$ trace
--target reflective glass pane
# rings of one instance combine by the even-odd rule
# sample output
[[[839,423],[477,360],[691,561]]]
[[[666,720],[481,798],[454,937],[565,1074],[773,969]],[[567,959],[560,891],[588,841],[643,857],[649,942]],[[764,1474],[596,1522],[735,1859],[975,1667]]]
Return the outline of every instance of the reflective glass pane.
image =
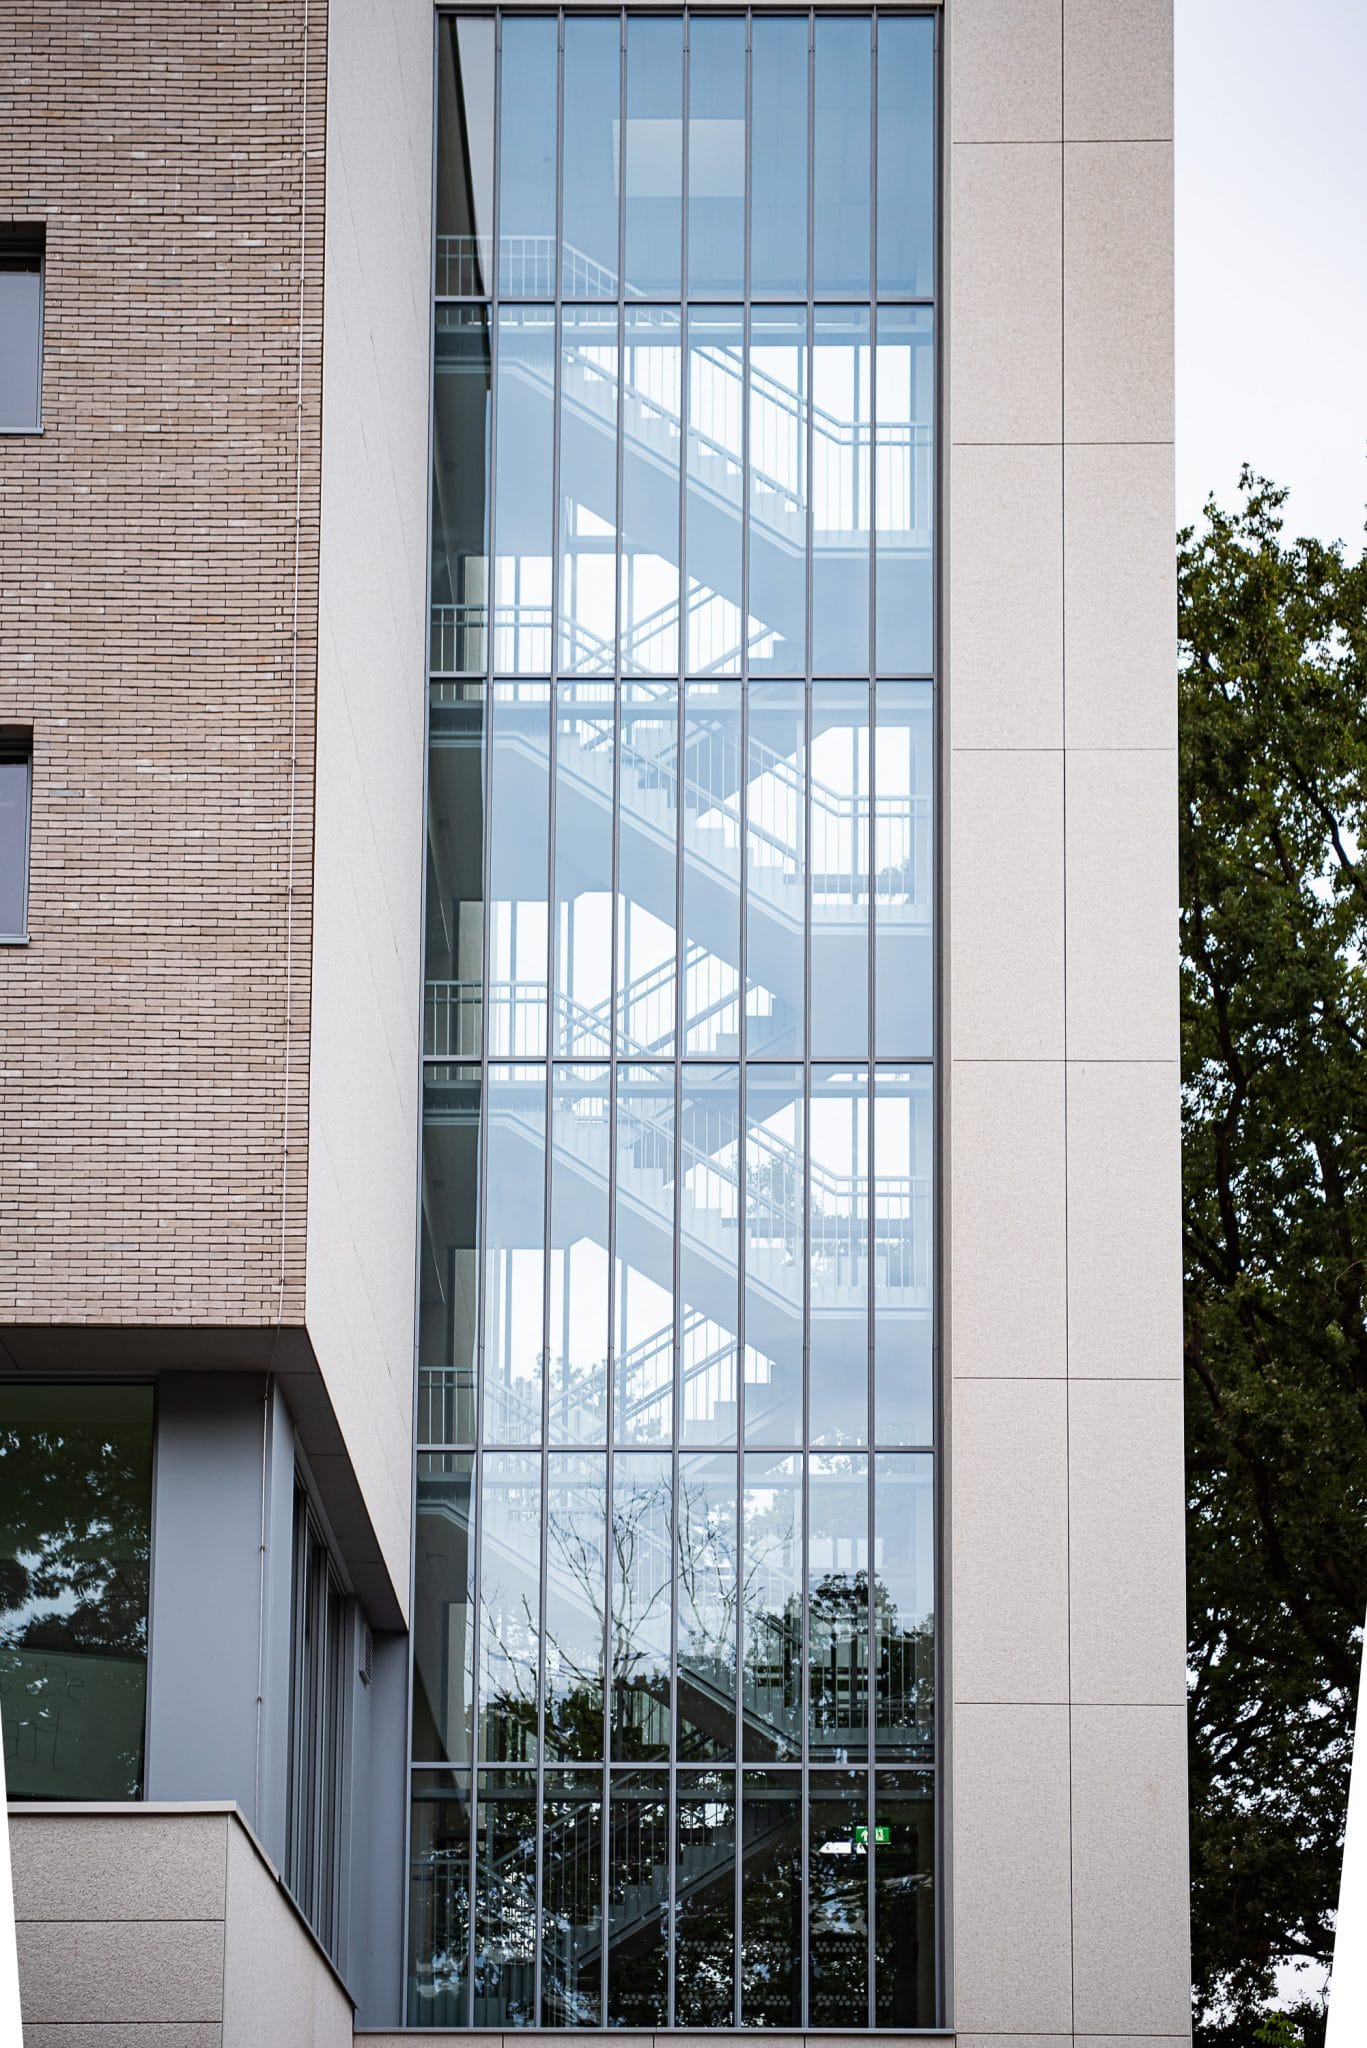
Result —
[[[804,309],[757,307],[751,313],[750,336],[748,517],[749,563],[749,667],[753,675],[796,675],[804,671],[806,656],[806,560],[809,490],[809,406],[807,316]]]
[[[429,687],[428,802],[425,957],[424,1052],[429,1055],[478,1057],[483,1041],[484,797],[484,694],[481,685],[434,681]]]
[[[614,1439],[619,1443],[668,1443],[674,1432],[674,1299],[673,1295],[675,1172],[673,1069],[621,1065],[617,1071],[615,1243],[613,1281],[615,1377]]]
[[[880,1755],[902,1753],[929,1760],[933,1744],[934,1651],[934,1519],[932,1459],[925,1455],[891,1454],[875,1459],[874,1541],[875,1577],[876,1740]]]
[[[473,1997],[473,2025],[486,2028],[531,2026],[535,2024],[535,1967],[537,1948],[536,1885],[537,1806],[535,1777],[523,1772],[480,1772],[476,1818],[476,1862]]]
[[[818,16],[815,23],[813,215],[814,291],[868,294],[870,273],[871,125],[871,26],[868,18]]]
[[[408,2024],[425,2028],[463,2028],[469,2025],[471,1812],[469,1778],[462,1774],[417,1772],[413,1779],[410,1873]]]
[[[415,1545],[417,1564],[413,1631],[414,1647],[412,1755],[423,1761],[470,1762],[472,1751],[473,1670],[473,1458],[467,1454],[442,1453],[419,1456]]]
[[[557,143],[557,24],[554,18],[505,16],[501,23],[500,144],[499,189],[500,292],[505,296],[554,297],[555,288],[556,147]]]
[[[688,594],[685,666],[694,675],[740,675],[743,639],[743,474],[744,388],[743,314],[740,308],[691,307],[688,316],[688,350],[686,523]]]
[[[809,1116],[809,1323],[808,1441],[814,1444],[862,1444],[868,1441],[869,1334],[868,1295],[869,1189],[868,1169],[869,1113],[867,1070],[813,1067]]]
[[[740,296],[743,290],[745,169],[745,25],[742,19],[693,15],[689,25],[689,79],[688,258],[690,295],[713,293]]]
[[[618,319],[616,306],[564,308],[561,338],[559,555],[560,561],[558,660],[566,674],[611,674],[616,664],[618,352]]]
[[[877,312],[876,393],[876,512],[877,543],[876,658],[880,673],[930,675],[933,666],[934,638],[933,537],[934,515],[934,385],[932,316],[927,309],[882,307]]]
[[[666,1772],[639,1776],[616,1774],[612,1778],[608,1905],[608,2025],[638,2028],[664,2027],[668,2018],[669,1782]]]
[[[749,1452],[745,1458],[742,1541],[742,1738],[745,1757],[757,1760],[798,1758],[802,1747],[803,1613],[802,1458]]]
[[[427,1066],[424,1077],[423,1167],[420,1243],[418,1347],[420,1372],[417,1432],[419,1442],[467,1444],[474,1442],[474,1403],[477,1332],[481,1094],[479,1069]]]
[[[730,1759],[735,1756],[738,1585],[737,1572],[737,1473],[735,1456],[685,1454],[679,1464],[677,1525],[678,1643],[678,1756],[689,1760]]]
[[[564,21],[564,159],[562,177],[562,294],[567,298],[616,297],[618,288],[618,237],[619,147],[621,131],[621,27],[617,17],[571,17]]]
[[[546,993],[549,922],[547,909],[550,724],[549,690],[543,684],[495,685],[491,702],[491,797],[489,831],[490,894],[487,1028],[491,1053],[538,1057],[546,1052]]]
[[[495,549],[493,663],[504,674],[547,674],[551,664],[551,577],[553,550],[553,408],[555,363],[554,314],[552,308],[502,307],[498,316],[498,365],[496,382]]]
[[[625,672],[677,676],[680,664],[679,467],[682,414],[681,314],[677,308],[628,308],[623,314],[622,486],[620,592],[621,669]]]
[[[874,874],[876,970],[875,1046],[880,1058],[929,1056],[934,1044],[933,916],[934,912],[934,835],[932,797],[934,772],[933,699],[929,685],[883,683],[876,689]]]
[[[868,1755],[869,1540],[868,1459],[863,1455],[819,1455],[810,1458],[808,1559],[810,1742],[812,1752],[833,1760],[859,1759]]]
[[[868,1775],[864,1772],[818,1772],[810,1780],[808,1887],[809,1972],[809,2027],[865,2029],[868,2024],[868,1950],[869,1892]]]
[[[735,1443],[738,1425],[738,1235],[740,1175],[739,1069],[689,1064],[683,1068],[679,1137],[681,1185],[679,1247],[681,1437],[687,1443]]]
[[[683,1017],[685,1053],[733,1057],[739,1049],[740,1009],[741,794],[744,781],[741,702],[737,686],[690,684],[685,689],[683,743],[682,849]]]
[[[603,1811],[601,1774],[584,1772],[547,1772],[545,1780],[541,1834],[543,1891],[541,1925],[542,1990],[541,2023],[545,2028],[596,2027],[602,2023],[601,1952],[603,1929],[602,1839]]]
[[[605,1442],[607,1433],[608,1279],[608,1186],[610,1086],[608,1068],[555,1066],[551,1100],[551,1236],[549,1266],[548,1397],[548,1441],[556,1443]]]
[[[777,1445],[801,1443],[803,1427],[803,1280],[807,1262],[804,1101],[802,1068],[766,1065],[747,1068],[745,1092],[744,1174],[745,1186],[745,1315],[744,1430],[749,1442]]]
[[[491,18],[438,16],[438,137],[436,179],[436,295],[486,296],[491,290],[494,165],[494,23]]]
[[[615,1760],[668,1759],[671,1710],[672,1486],[669,1454],[618,1454],[614,1462],[612,1516],[612,1755]]]
[[[934,120],[935,23],[929,18],[881,17],[878,26],[878,198],[877,282],[880,293],[927,297],[934,289],[934,213],[935,191]]]
[[[625,143],[625,293],[678,294],[680,278],[682,201],[683,75],[682,19],[678,17],[655,18],[638,14],[627,16],[627,119]]]
[[[677,1005],[676,872],[678,819],[678,687],[674,683],[623,684],[621,698],[619,803],[620,837],[617,923],[618,1051],[638,1058],[668,1056],[674,1049]]]
[[[863,1057],[868,1052],[871,768],[869,695],[866,685],[815,684],[812,690],[811,771],[811,1052],[818,1057]]]
[[[29,810],[32,767],[31,752],[21,746],[15,749],[0,748],[0,937],[22,937],[26,933],[29,856]]]
[[[934,1852],[933,1780],[929,1772],[878,1772],[875,1782],[874,1879],[875,1897],[874,2024],[881,2028],[931,2027],[935,2023]]]
[[[556,693],[555,943],[555,1052],[583,1057],[606,1057],[611,1051],[612,1011],[613,790],[615,731],[614,691],[609,683],[561,684]]]
[[[812,453],[813,548],[812,571],[812,668],[827,675],[867,673],[869,662],[869,547],[871,487],[872,369],[868,308],[818,307],[814,315],[812,367],[813,448]]]
[[[606,1459],[603,1453],[551,1453],[547,1460],[545,1666],[545,1737],[547,1758],[594,1761],[604,1756],[604,1690],[606,1563]]]
[[[806,770],[805,694],[801,686],[779,687],[755,684],[748,693],[747,785],[746,789],[747,1049],[750,1056],[800,1056],[804,1047],[805,994]]]
[[[489,488],[491,371],[489,315],[485,307],[438,307],[434,337],[433,460],[431,538],[431,620],[429,662],[433,671],[484,672],[488,652]]]
[[[483,1354],[484,1440],[510,1444],[539,1442],[542,1428],[545,1086],[544,1069],[535,1067],[490,1068],[488,1082]]]
[[[0,1697],[8,1790],[10,1799],[124,1801],[142,1797],[153,1460],[153,1391],[149,1386],[43,1385],[0,1384]]]
[[[541,1506],[540,1461],[525,1453],[486,1453],[481,1462],[478,1704],[481,1758],[490,1762],[534,1762],[537,1752],[537,1676],[538,1670]]]
[[[676,1915],[675,2024],[679,2027],[730,2027],[734,2020],[736,1939],[735,1926],[735,1783],[733,1774],[680,1771],[677,1781],[675,1880]]]
[[[743,1776],[743,1857],[741,1969],[741,2019],[746,2026],[794,2029],[801,2025],[803,1895],[802,1848],[802,1779],[797,1773],[747,1772]]]
[[[808,100],[808,23],[806,17],[756,16],[752,20],[751,94],[752,98],[751,172],[751,290],[757,294],[804,294],[807,286]]]
[[[931,1069],[878,1069],[875,1078],[874,1129],[875,1214],[874,1223],[875,1386],[876,1440],[884,1445],[933,1443],[933,1369],[932,1364],[934,1107]]]

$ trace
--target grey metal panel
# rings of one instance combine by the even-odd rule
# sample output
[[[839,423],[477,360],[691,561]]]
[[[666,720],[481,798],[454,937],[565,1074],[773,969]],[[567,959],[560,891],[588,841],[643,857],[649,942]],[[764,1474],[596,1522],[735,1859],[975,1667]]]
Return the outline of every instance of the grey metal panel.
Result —
[[[357,2001],[357,2025],[373,2027],[398,2026],[402,2023],[408,1735],[407,1712],[408,1638],[398,1633],[374,1637],[371,1684],[357,1682],[353,1718],[350,1924],[347,1954],[347,1981]]]

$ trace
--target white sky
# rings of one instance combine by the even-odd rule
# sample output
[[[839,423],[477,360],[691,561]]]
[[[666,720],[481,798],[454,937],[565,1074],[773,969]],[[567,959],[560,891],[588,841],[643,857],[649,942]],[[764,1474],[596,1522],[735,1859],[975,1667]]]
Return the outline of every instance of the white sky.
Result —
[[[1209,491],[1232,503],[1241,461],[1291,488],[1287,527],[1360,548],[1367,500],[1367,0],[1176,0],[1177,500],[1179,523],[1196,518]]]

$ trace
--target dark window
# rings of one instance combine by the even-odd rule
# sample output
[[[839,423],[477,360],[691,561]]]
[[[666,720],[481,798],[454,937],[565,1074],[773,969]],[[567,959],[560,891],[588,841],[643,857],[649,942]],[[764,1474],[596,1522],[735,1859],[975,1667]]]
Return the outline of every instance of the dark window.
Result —
[[[0,433],[34,433],[40,428],[44,238],[42,228],[0,228]]]
[[[27,900],[32,752],[31,736],[24,733],[7,733],[0,729],[0,942],[27,937]]]
[[[148,1386],[9,1385],[0,1387],[0,1690],[7,1789],[10,1799],[135,1801],[142,1795],[147,1646],[154,1392]]]
[[[290,1788],[285,1881],[327,1952],[335,1958],[339,1951],[342,1796],[346,1732],[346,1598],[331,1561],[326,1542],[303,1487],[296,1484],[292,1634]]]

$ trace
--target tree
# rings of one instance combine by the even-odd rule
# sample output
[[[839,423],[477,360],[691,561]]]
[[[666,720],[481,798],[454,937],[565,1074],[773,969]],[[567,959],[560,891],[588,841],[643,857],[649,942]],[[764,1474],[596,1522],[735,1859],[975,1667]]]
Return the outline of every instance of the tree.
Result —
[[[1185,1259],[1194,1977],[1198,2042],[1209,2048],[1255,2048],[1271,2025],[1314,2048],[1325,2035],[1320,2001],[1305,1996],[1282,2026],[1269,2015],[1279,1961],[1330,1961],[1367,1578],[1367,620],[1367,561],[1349,562],[1340,547],[1282,538],[1283,491],[1244,470],[1235,512],[1208,503],[1203,528],[1179,534]]]

